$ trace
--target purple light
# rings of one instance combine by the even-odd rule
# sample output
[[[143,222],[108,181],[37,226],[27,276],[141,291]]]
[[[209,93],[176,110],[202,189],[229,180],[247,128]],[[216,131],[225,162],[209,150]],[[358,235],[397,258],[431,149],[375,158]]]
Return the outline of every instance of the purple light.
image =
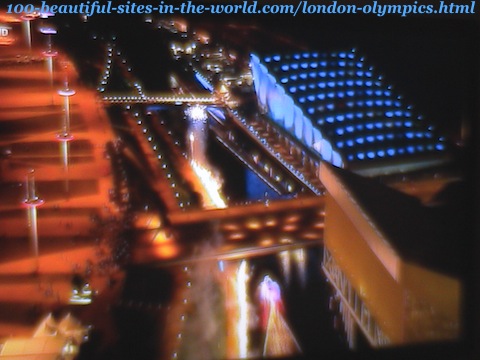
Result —
[[[273,303],[277,303],[281,301],[281,297],[280,288],[277,282],[273,281],[270,277],[269,275],[266,275],[263,280],[260,284],[260,298],[264,301],[272,302]]]
[[[53,35],[57,34],[57,30],[55,28],[47,26],[43,27],[40,27],[39,31],[43,34],[48,35]]]
[[[53,17],[55,14],[52,12],[47,11],[45,12],[40,12],[40,15],[39,13],[40,18],[45,19],[51,17]]]
[[[74,136],[66,132],[65,133],[57,134],[56,137],[57,141],[61,142],[65,142],[72,141],[74,138]]]
[[[75,91],[71,89],[70,89],[66,88],[68,89],[63,89],[58,91],[58,94],[61,96],[67,96],[65,97],[73,96],[75,93]]]
[[[47,51],[43,51],[42,54],[46,57],[55,57],[59,54],[58,53],[57,51],[53,51],[49,50]]]

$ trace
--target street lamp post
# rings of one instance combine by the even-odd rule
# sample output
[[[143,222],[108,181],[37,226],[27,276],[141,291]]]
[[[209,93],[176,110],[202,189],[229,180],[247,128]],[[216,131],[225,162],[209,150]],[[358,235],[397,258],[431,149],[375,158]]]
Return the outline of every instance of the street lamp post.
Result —
[[[75,90],[69,88],[68,81],[65,81],[65,85],[64,89],[58,90],[58,94],[64,98],[64,118],[62,132],[61,134],[58,134],[63,137],[67,137],[71,136],[70,133],[70,113],[69,98],[74,95],[76,94]]]
[[[57,135],[57,139],[60,143],[60,150],[62,154],[64,170],[66,174],[65,185],[65,190],[68,194],[69,190],[68,168],[69,162],[69,142],[73,140],[73,136],[70,132],[70,115],[69,98],[75,94],[75,91],[69,88],[68,81],[65,81],[65,85],[64,89],[59,90],[58,94],[64,98],[64,115],[62,124],[62,128],[61,132]]]
[[[49,72],[49,77],[51,92],[51,101],[52,105],[54,104],[53,81],[53,58],[57,56],[58,52],[52,49],[52,35],[54,35],[58,32],[54,28],[50,27],[41,27],[40,30],[41,34],[47,35],[47,50],[42,52],[44,56],[47,60],[47,64]]]
[[[42,205],[44,202],[44,200],[39,198],[36,194],[35,185],[34,171],[33,169],[27,174],[26,183],[26,197],[23,203],[27,208],[27,218],[29,230],[30,242],[32,249],[34,264],[33,270],[36,274],[39,270],[39,255],[38,240],[37,217],[37,207]]]
[[[29,53],[31,53],[32,45],[31,23],[31,21],[35,20],[38,16],[38,14],[34,13],[30,13],[32,14],[25,14],[20,17],[23,22],[24,35],[27,46]]]

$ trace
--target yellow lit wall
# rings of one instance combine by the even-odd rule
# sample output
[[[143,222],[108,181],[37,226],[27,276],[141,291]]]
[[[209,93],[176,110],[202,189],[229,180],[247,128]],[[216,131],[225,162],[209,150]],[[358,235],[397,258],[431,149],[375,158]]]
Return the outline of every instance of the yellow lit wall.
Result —
[[[326,210],[324,240],[325,244],[348,279],[370,311],[377,323],[389,338],[392,344],[398,344],[404,342],[404,300],[402,287],[393,278],[371,250],[361,235],[330,194],[326,194]]]
[[[419,341],[442,340],[453,339],[458,338],[460,330],[461,294],[461,284],[459,280],[418,266],[413,264],[404,264],[402,273],[402,277],[405,287],[414,298],[412,299],[414,307],[412,310],[417,312],[418,316],[409,316],[409,323],[407,327],[407,340],[414,342]]]
[[[458,338],[460,330],[461,292],[461,284],[459,280],[402,260],[399,262],[400,276],[395,280],[369,246],[363,234],[357,229],[349,218],[353,214],[346,214],[331,195],[327,192],[324,238],[325,245],[357,293],[368,308],[377,323],[393,345],[425,341],[452,340]]]

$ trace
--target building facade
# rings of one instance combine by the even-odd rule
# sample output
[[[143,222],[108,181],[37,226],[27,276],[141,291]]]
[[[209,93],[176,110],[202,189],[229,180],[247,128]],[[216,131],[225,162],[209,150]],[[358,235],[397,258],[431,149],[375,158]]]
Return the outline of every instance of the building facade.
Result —
[[[385,196],[384,207],[393,207],[398,216],[390,216],[392,211],[386,210],[388,217],[377,216],[375,209],[382,208],[364,206],[364,198],[372,189],[358,184],[350,186],[359,180],[347,172],[322,163],[320,170],[320,177],[326,188],[325,211],[324,254],[322,268],[332,288],[336,309],[341,315],[350,347],[356,347],[358,333],[361,332],[371,346],[376,347],[431,341],[455,340],[460,336],[461,320],[461,279],[444,268],[431,265],[413,258],[411,254],[426,258],[435,256],[438,250],[415,244],[424,240],[429,243],[424,234],[431,232],[433,243],[437,240],[435,232],[420,227],[429,227],[430,223],[419,218],[419,223],[413,223],[401,215],[403,211],[417,213],[414,202],[405,195],[400,193],[391,197]],[[390,188],[384,192],[374,183],[373,189],[378,189],[383,195],[395,191]],[[419,235],[418,239],[406,238],[415,233]],[[386,231],[387,227],[397,233],[394,237],[391,231]],[[402,246],[408,247],[407,251],[401,251]],[[405,232],[398,231],[403,227],[407,228]]]

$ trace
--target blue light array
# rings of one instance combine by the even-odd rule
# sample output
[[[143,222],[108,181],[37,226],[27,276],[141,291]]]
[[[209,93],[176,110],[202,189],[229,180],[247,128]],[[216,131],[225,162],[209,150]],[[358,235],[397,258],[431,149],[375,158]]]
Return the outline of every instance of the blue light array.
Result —
[[[350,161],[366,160],[442,151],[447,149],[441,139],[436,139],[431,129],[423,126],[421,116],[414,117],[411,106],[405,106],[402,102],[402,97],[393,93],[392,86],[384,84],[383,77],[374,73],[373,68],[365,65],[363,58],[359,58],[354,49],[346,52],[328,53],[307,52],[283,55],[277,54],[263,59],[269,71],[275,78],[280,79],[279,83],[298,105],[316,128],[322,131],[336,149],[341,149],[340,154]]]

